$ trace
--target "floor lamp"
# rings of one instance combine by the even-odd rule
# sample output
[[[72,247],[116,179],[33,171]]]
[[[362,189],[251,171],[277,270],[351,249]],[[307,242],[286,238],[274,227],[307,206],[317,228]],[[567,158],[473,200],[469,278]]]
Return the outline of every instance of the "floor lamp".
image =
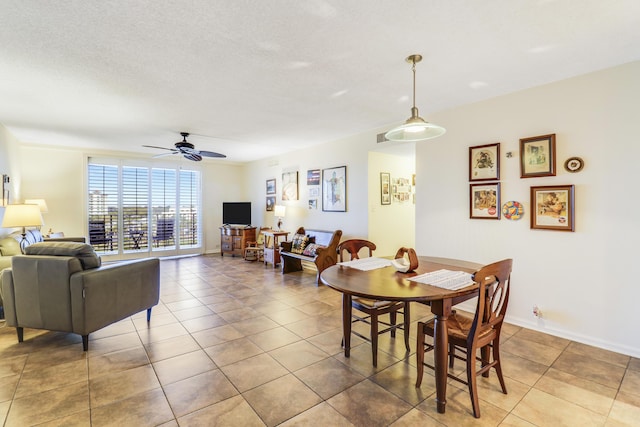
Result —
[[[22,227],[22,239],[20,242],[20,247],[23,254],[27,245],[26,234],[26,227],[38,227],[43,225],[43,221],[39,206],[36,204],[15,204],[6,206],[1,226],[4,228],[13,228]]]

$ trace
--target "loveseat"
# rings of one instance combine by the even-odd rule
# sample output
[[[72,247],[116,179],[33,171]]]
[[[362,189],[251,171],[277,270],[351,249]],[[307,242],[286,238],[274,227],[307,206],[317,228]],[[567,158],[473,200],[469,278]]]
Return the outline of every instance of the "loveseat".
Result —
[[[11,267],[2,271],[2,287],[6,324],[17,328],[18,341],[23,342],[23,328],[30,328],[75,333],[82,336],[83,350],[88,351],[88,334],[147,309],[147,321],[150,320],[151,308],[159,302],[159,259],[153,258],[116,263],[102,266],[100,258],[91,246],[85,243],[63,242],[43,242],[30,245],[25,250],[25,255],[12,256]]]
[[[301,271],[303,261],[315,264],[317,271],[316,284],[320,284],[320,274],[327,268],[337,263],[337,247],[340,241],[342,234],[341,230],[330,231],[306,229],[301,226],[294,235],[292,240],[280,243],[280,254],[282,261],[282,273],[284,274],[295,271]]]

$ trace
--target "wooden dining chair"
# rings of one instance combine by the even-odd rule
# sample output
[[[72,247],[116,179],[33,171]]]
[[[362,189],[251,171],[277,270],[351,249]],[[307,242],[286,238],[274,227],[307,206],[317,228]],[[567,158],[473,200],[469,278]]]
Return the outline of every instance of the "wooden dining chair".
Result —
[[[262,261],[264,258],[264,246],[265,240],[264,231],[269,230],[271,227],[260,227],[257,233],[255,241],[247,241],[245,247],[243,251],[243,258],[248,261]]]
[[[449,366],[453,368],[455,358],[465,360],[467,377],[466,381],[449,373],[449,377],[468,386],[474,415],[477,418],[481,417],[477,389],[477,375],[481,374],[485,377],[489,377],[489,369],[494,368],[504,394],[507,394],[501,367],[499,347],[501,329],[508,303],[510,287],[510,277],[512,269],[512,258],[484,266],[473,274],[473,279],[478,285],[478,294],[476,311],[473,318],[468,317],[454,311],[447,321],[447,326],[449,345]],[[434,344],[425,342],[425,336],[434,337],[434,319],[427,322],[418,322],[417,341],[417,376],[416,387],[420,387],[423,375],[424,366],[436,369],[423,361],[425,353],[434,349]],[[478,349],[482,355],[477,357]],[[480,368],[475,364],[480,361]],[[456,352],[462,352],[462,356]]]
[[[352,310],[352,324],[362,322],[370,325],[370,336],[367,337],[352,329],[353,334],[371,343],[372,349],[373,366],[377,366],[378,335],[389,332],[394,339],[395,337],[397,328],[403,330],[406,350],[410,352],[409,335],[410,315],[408,302],[373,300],[354,296],[352,299],[352,307],[365,315],[354,314]],[[340,262],[356,259],[360,259],[360,250],[367,248],[364,252],[368,252],[370,258],[377,246],[372,242],[361,239],[349,239],[340,243],[337,248]],[[397,324],[397,314],[403,315],[403,324]],[[389,314],[389,322],[384,321],[379,318],[385,314]],[[384,329],[380,330],[379,324],[383,325]],[[344,345],[344,337],[341,345]]]

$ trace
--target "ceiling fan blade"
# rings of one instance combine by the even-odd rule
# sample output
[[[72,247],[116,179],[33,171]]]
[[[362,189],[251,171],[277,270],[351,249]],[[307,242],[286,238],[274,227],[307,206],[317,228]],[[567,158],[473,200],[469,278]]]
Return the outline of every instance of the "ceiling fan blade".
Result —
[[[167,150],[176,151],[176,149],[174,148],[169,148],[157,146],[146,145],[142,145],[143,147],[152,148]]]
[[[169,152],[157,154],[151,157],[154,158],[159,158],[169,156],[171,155],[178,154],[178,151],[176,150],[171,151],[173,152]]]
[[[210,157],[222,158],[226,158],[226,155],[214,152],[208,151],[204,151],[202,150],[198,152],[201,156]]]
[[[198,154],[194,152],[183,152],[183,155],[186,159],[194,161],[201,161],[202,159],[202,157]]]

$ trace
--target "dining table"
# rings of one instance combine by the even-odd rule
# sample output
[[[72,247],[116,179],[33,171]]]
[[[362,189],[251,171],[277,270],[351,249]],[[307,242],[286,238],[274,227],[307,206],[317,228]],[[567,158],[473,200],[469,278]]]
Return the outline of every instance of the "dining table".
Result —
[[[424,274],[441,270],[456,272],[474,273],[484,265],[473,262],[456,259],[427,256],[418,256],[418,268],[410,272],[402,273],[388,263],[381,262],[378,268],[361,269],[350,263],[339,263],[324,270],[319,277],[322,283],[342,293],[342,305],[344,352],[345,357],[350,357],[350,338],[351,334],[352,298],[359,297],[377,300],[392,301],[417,302],[429,305],[434,316],[434,359],[437,412],[445,413],[448,370],[448,349],[447,318],[451,315],[453,306],[477,296],[478,285],[471,280],[467,286],[456,289],[449,289],[427,283],[421,278]],[[409,330],[403,332],[409,335]]]

